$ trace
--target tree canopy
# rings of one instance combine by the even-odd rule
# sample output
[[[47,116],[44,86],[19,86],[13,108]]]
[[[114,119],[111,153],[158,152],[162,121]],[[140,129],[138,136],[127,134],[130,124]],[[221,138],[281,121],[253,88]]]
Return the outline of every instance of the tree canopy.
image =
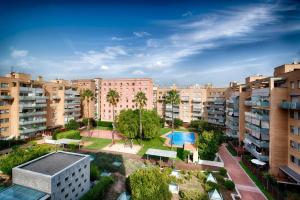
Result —
[[[208,160],[214,160],[216,152],[217,154],[219,147],[219,146],[221,142],[222,134],[218,132],[208,131],[203,131],[201,135],[199,137],[199,142],[198,146],[199,152],[199,156],[201,159]]]
[[[122,110],[119,115],[117,119],[117,130],[125,135],[130,138],[138,138],[136,137],[142,138],[142,136],[139,132],[139,110],[135,110],[130,109],[126,110]],[[143,110],[142,115],[142,132],[145,139],[150,139],[156,137],[160,132],[161,126],[160,122],[160,118],[155,111],[149,110]]]

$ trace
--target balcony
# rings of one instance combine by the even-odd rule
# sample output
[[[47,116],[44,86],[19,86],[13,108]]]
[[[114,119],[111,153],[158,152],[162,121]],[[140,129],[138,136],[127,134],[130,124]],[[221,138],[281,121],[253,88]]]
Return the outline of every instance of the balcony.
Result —
[[[65,113],[70,112],[74,112],[79,111],[82,109],[78,108],[65,108]]]
[[[23,92],[28,92],[43,93],[44,91],[44,89],[43,88],[39,88],[25,87],[20,87],[20,91]]]
[[[239,135],[237,131],[230,130],[226,130],[225,134],[229,137],[232,138],[239,138]]]
[[[193,98],[192,102],[195,103],[201,103],[201,98]]]
[[[192,117],[202,117],[202,114],[200,113],[194,113],[193,112]]]
[[[232,123],[228,121],[226,121],[226,127],[227,127],[232,130],[238,131],[239,129],[239,125],[237,124]]]
[[[52,98],[50,99],[55,100],[60,100],[62,98],[58,96],[52,96]]]
[[[31,128],[27,129],[29,128],[24,128],[21,130],[20,131],[21,134],[25,134],[32,133],[44,130],[46,130],[46,126],[42,126],[35,128]]]
[[[79,95],[78,91],[74,90],[65,90],[65,95]]]
[[[80,101],[80,97],[74,96],[65,96],[65,100],[76,100]]]
[[[250,100],[245,100],[244,103],[245,106],[252,106],[252,101]]]
[[[22,125],[26,125],[35,124],[42,123],[46,122],[46,118],[40,118],[42,119],[37,119],[25,121],[20,121],[19,124]]]
[[[254,137],[248,134],[246,134],[246,138],[250,141],[255,145],[258,147],[263,148],[269,148],[269,142],[267,141],[257,139]]]
[[[208,119],[207,122],[213,124],[221,126],[224,126],[225,125],[224,122],[222,122],[212,119]]]
[[[194,112],[201,112],[202,111],[201,107],[193,107],[192,110]]]
[[[244,144],[246,145],[244,146],[246,150],[259,160],[265,162],[267,162],[269,160],[269,156],[265,155],[261,154],[263,153],[257,152],[257,151],[254,147],[248,144]]]
[[[281,101],[280,107],[283,109],[299,110],[300,110],[300,102],[291,102],[283,101],[282,103]]]
[[[181,99],[181,101],[185,102],[189,101],[189,97],[187,96],[182,96]]]
[[[12,96],[8,95],[0,95],[0,99],[3,100],[11,100],[14,98]]]
[[[20,104],[19,108],[20,106],[20,109],[27,108],[42,108],[47,106],[47,104]]]
[[[28,117],[32,116],[45,115],[46,113],[46,111],[40,111],[38,112],[28,112],[24,113],[26,112],[22,113],[19,113],[19,116],[22,117]]]
[[[20,100],[45,100],[49,98],[46,96],[20,96],[20,98],[19,96]]]

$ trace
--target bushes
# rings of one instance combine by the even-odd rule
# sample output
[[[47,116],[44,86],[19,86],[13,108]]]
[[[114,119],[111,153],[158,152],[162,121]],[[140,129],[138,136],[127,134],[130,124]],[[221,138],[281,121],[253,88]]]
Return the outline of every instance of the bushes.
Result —
[[[230,190],[234,190],[235,186],[234,182],[230,180],[225,180],[225,182],[223,184],[226,189]]]
[[[206,192],[209,192],[215,189],[217,189],[218,191],[219,187],[218,185],[219,184],[209,181],[205,183],[204,187]]]
[[[178,128],[183,125],[183,121],[181,119],[177,118],[175,118],[174,121],[174,128]]]
[[[108,127],[113,127],[112,122],[104,121],[97,121],[97,126]]]
[[[0,157],[0,169],[4,174],[11,175],[12,171],[12,168],[21,164],[29,161],[39,157],[46,154],[50,152],[50,148],[49,147],[41,146],[32,146],[32,147],[24,149],[19,148],[6,155]]]
[[[92,118],[85,118],[82,120],[82,124],[85,126],[88,126],[88,120],[90,123],[90,127],[95,127],[96,125],[96,121]]]
[[[81,138],[80,133],[79,131],[75,130],[72,130],[68,131],[62,132],[55,134],[55,139],[60,139],[64,138],[71,139],[79,139]]]
[[[18,145],[24,144],[25,142],[25,140],[21,140],[13,138],[14,139],[8,140],[0,140],[0,150],[1,150],[12,147]]]
[[[96,165],[95,164],[91,164],[90,167],[90,179],[91,181],[95,181],[95,180],[99,179],[100,175],[100,171]]]
[[[199,137],[199,142],[198,146],[199,150],[199,155],[200,159],[209,160],[214,160],[216,152],[217,154],[219,147],[222,141],[222,134],[217,132],[209,131],[211,132],[205,131]]]
[[[172,195],[171,194],[168,187],[169,181],[169,174],[160,172],[159,168],[153,167],[154,168],[150,168],[140,169],[131,174],[128,179],[129,181],[129,187],[131,191],[132,197],[133,200],[170,200]]]
[[[95,200],[102,199],[104,195],[108,188],[112,185],[114,181],[113,181],[112,177],[101,177],[101,178],[97,184],[84,195],[81,199],[82,200]]]
[[[180,200],[208,200],[208,195],[206,193],[202,193],[199,191],[195,190],[191,190],[189,191],[179,191]]]
[[[79,129],[80,126],[78,122],[77,122],[73,119],[71,120],[66,124],[65,123],[65,128],[68,130],[75,130]]]
[[[227,174],[227,170],[224,168],[220,168],[219,170],[219,174],[222,176],[226,176]]]
[[[185,161],[190,153],[189,151],[185,150],[182,148],[177,148],[177,155],[181,160]]]

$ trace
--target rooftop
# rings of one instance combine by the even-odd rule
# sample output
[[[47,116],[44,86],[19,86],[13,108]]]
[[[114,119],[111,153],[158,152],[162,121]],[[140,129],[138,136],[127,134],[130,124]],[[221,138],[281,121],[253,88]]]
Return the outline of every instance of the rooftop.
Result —
[[[24,169],[31,171],[48,175],[53,175],[58,172],[66,168],[76,162],[84,158],[85,156],[86,155],[77,154],[62,152],[55,152],[57,153],[52,153],[33,161],[26,163],[18,167]]]
[[[146,155],[148,155],[162,157],[172,158],[175,159],[177,155],[177,152],[175,151],[162,150],[158,149],[153,149],[151,148],[147,150]]]

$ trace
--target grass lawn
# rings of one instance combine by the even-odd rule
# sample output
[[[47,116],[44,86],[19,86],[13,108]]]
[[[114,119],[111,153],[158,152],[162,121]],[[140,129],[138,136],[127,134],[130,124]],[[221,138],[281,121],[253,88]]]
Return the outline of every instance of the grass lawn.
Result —
[[[257,186],[264,194],[267,198],[269,200],[273,200],[273,199],[270,193],[264,189],[264,186],[262,184],[252,172],[248,168],[241,160],[240,163],[241,166],[244,170]]]
[[[113,130],[113,128],[112,127],[108,127],[98,126],[93,129],[98,130]]]
[[[97,150],[101,149],[110,144],[113,141],[110,139],[94,138],[90,138],[86,137],[82,139],[85,142],[90,142],[92,143],[87,146],[82,147],[85,149],[96,150]]]

